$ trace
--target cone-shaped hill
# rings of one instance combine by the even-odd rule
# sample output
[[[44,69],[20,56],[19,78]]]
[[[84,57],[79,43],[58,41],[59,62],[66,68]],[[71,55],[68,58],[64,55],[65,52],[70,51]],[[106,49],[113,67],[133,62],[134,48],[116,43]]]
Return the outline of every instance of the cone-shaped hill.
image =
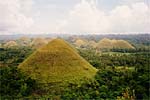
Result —
[[[11,47],[15,47],[19,45],[14,41],[9,41],[5,43],[4,46],[5,47],[9,47],[7,48]]]
[[[119,40],[113,39],[113,40],[106,38],[105,38],[101,40],[97,43],[97,49],[114,49],[112,48],[121,49],[134,49],[134,47],[128,42],[124,40]]]
[[[87,45],[87,41],[83,39],[77,39],[74,44],[78,47],[85,46]]]
[[[31,45],[32,48],[36,48],[37,49],[47,44],[49,42],[44,38],[37,38],[33,39],[33,40],[30,45]]]
[[[85,60],[81,57],[73,47],[63,40],[61,39],[54,39],[46,45],[36,51],[21,64],[19,66],[20,69],[25,72],[29,74],[32,78],[37,80],[42,83],[60,82],[62,83],[66,81],[70,82],[74,81],[76,82],[84,78],[92,78],[95,74],[97,70],[93,67]]]

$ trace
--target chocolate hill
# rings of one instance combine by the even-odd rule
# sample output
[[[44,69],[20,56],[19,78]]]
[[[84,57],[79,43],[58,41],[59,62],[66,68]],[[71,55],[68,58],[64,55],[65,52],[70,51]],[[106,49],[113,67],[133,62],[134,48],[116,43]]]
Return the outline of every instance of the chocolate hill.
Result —
[[[54,39],[46,45],[37,50],[30,56],[21,64],[19,66],[20,69],[28,74],[34,79],[38,80],[41,83],[45,83],[58,82],[62,83],[67,82],[77,82],[82,79],[87,78],[92,78],[95,74],[98,71],[92,66],[78,54],[76,50],[70,45],[65,41],[61,39]]]

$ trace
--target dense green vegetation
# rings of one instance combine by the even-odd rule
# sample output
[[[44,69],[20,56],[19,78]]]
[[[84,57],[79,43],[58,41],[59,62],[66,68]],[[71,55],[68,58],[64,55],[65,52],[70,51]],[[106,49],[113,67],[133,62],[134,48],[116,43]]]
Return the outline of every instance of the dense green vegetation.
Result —
[[[25,59],[32,53],[33,49],[32,49],[28,47],[19,47],[17,48],[0,48],[0,67],[3,66],[1,67],[6,66],[4,67],[9,66],[9,67],[12,66],[16,66],[20,63]]]
[[[134,53],[124,53],[126,54],[118,53],[114,53],[110,52],[98,54],[93,51],[81,50],[80,49],[80,54],[85,58],[94,66],[99,69],[95,77],[95,81],[90,81],[85,83],[81,85],[74,84],[70,84],[69,89],[67,89],[62,97],[62,98],[67,99],[90,99],[94,98],[98,100],[101,99],[119,99],[123,100],[128,99],[149,99],[149,93],[150,93],[149,89],[150,84],[149,79],[150,81],[149,70],[149,61],[150,63],[149,57],[150,57],[148,52],[142,53],[144,52]]]
[[[146,51],[142,51],[140,52],[138,51],[134,53],[126,52],[125,53],[119,52],[109,52],[97,53],[93,50],[84,50],[80,49],[79,51],[80,55],[93,65],[95,67],[99,69],[109,66],[112,67],[118,66],[131,67],[135,67],[137,65],[141,65],[148,64],[150,62],[149,57],[150,57],[150,53]]]
[[[98,69],[98,71],[95,76],[93,80],[87,80],[80,84],[77,84],[73,82],[69,83],[68,87],[63,88],[63,91],[59,91],[60,87],[54,88],[55,92],[52,91],[54,90],[44,90],[40,88],[43,86],[39,86],[38,82],[19,70],[16,66],[29,56],[33,51],[33,50],[27,47],[23,47],[25,48],[1,48],[0,51],[0,62],[1,66],[0,71],[0,93],[1,99],[10,98],[21,98],[23,97],[36,98],[36,97],[41,99],[48,98],[70,100],[82,99],[83,100],[98,99],[96,100],[105,99],[110,99],[127,100],[142,99],[146,100],[150,99],[149,95],[150,91],[150,87],[149,89],[150,83],[150,76],[149,74],[150,70],[149,66],[150,62],[150,54],[147,49],[128,50],[119,50],[115,49],[110,52],[96,52],[93,50],[85,50],[81,49],[79,50],[79,54],[84,58],[91,64]],[[50,87],[53,84],[49,84]]]
[[[0,96],[1,96],[0,98],[3,99],[9,98],[10,99],[14,98],[18,98],[26,96],[31,95],[31,94],[35,89],[37,85],[36,86],[36,81],[32,79],[23,73],[16,67],[3,67],[5,68],[0,68]]]
[[[111,68],[101,70],[100,69],[95,77],[95,81],[90,81],[81,85],[71,84],[70,85],[69,89],[66,90],[62,96],[62,98],[67,99],[90,99],[94,98],[98,100],[101,99],[110,99],[125,98],[122,100],[127,99],[149,99],[149,79],[150,81],[149,74],[149,70],[148,66],[140,66],[142,67],[138,67],[136,70],[132,71],[127,71],[129,70],[123,71],[119,71],[119,70],[115,68],[109,69]]]

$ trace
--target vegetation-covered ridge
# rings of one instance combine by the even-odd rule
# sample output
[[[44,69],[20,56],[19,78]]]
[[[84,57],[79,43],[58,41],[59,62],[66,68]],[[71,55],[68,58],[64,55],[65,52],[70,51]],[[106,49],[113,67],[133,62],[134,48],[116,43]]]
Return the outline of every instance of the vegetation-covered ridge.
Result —
[[[66,81],[70,82],[74,81],[75,82],[79,82],[77,81],[83,78],[91,78],[95,75],[97,70],[93,67],[85,60],[81,57],[73,47],[63,40],[61,39],[54,39],[46,45],[41,48],[37,50],[22,63],[19,66],[20,69],[25,72],[29,74],[32,78],[37,80],[41,83],[48,83],[55,82],[59,82],[61,83]]]

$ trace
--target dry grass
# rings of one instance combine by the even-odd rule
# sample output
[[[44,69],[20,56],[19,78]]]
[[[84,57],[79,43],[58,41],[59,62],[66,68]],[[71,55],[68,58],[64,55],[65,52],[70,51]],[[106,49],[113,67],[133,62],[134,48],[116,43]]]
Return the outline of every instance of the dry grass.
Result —
[[[34,48],[38,49],[39,48],[47,44],[49,42],[44,38],[37,38],[33,39],[33,40],[30,45]]]
[[[88,47],[95,48],[96,48],[97,44],[96,42],[91,40],[91,41],[88,42]]]
[[[114,48],[121,49],[134,49],[134,47],[128,42],[124,40],[117,40],[113,39],[113,40],[106,38],[105,38],[101,40],[97,43],[97,48],[100,49],[110,49]]]
[[[87,41],[82,39],[77,39],[74,44],[78,47],[85,46],[87,45]]]
[[[14,47],[19,45],[14,41],[9,41],[3,45],[5,46],[3,47]]]

